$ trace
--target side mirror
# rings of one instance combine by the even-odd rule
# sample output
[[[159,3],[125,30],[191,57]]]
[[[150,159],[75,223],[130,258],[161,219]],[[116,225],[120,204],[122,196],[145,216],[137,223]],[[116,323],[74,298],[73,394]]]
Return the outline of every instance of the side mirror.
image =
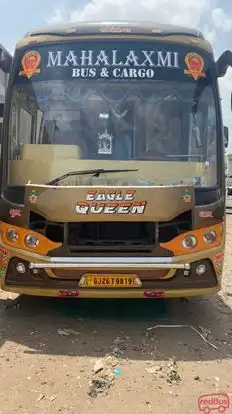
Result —
[[[223,77],[226,73],[229,66],[232,66],[232,52],[228,50],[221,55],[215,63],[216,65],[217,77]]]
[[[224,147],[226,148],[228,147],[229,139],[229,128],[225,126],[223,127],[224,131]]]
[[[4,49],[0,47],[0,68],[4,73],[9,74],[11,72],[12,60],[13,60],[11,55],[4,50]]]

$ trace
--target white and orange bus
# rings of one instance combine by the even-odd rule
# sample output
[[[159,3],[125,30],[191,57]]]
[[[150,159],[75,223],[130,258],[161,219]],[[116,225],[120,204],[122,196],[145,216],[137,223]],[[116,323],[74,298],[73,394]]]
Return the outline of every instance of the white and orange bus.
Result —
[[[4,119],[1,166],[1,215],[0,220],[1,288],[8,291],[33,295],[87,298],[91,297],[112,298],[147,298],[206,295],[219,291],[223,265],[225,236],[225,187],[224,138],[218,81],[218,77],[223,76],[231,62],[231,54],[228,50],[216,62],[210,44],[198,30],[166,25],[124,22],[87,22],[47,28],[29,33],[17,44],[10,76]]]

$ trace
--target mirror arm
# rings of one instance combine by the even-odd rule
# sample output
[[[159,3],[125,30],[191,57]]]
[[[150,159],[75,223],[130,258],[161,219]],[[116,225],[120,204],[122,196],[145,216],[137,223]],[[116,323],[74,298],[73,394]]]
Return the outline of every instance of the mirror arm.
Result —
[[[12,56],[1,47],[0,48],[0,69],[5,73],[10,73],[13,60]]]
[[[229,50],[227,50],[221,55],[215,63],[216,63],[217,78],[218,77],[222,77],[226,74],[227,70],[229,67],[230,65],[232,68],[232,52]]]

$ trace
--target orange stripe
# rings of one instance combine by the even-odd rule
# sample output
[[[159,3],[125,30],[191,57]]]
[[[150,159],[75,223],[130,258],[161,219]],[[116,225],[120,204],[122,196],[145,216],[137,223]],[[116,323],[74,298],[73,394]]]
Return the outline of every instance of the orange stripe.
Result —
[[[48,251],[62,246],[62,243],[57,243],[53,242],[44,236],[36,232],[23,228],[1,222],[0,221],[1,236],[4,244],[9,246],[13,248],[18,248],[26,251],[30,251],[39,254],[43,255],[47,255]],[[39,240],[39,245],[34,248],[30,248],[24,243],[25,237],[29,234],[38,238]],[[6,236],[6,233],[8,229],[13,229],[17,231],[18,235],[18,240],[14,242],[9,241]]]
[[[206,228],[190,231],[192,232],[187,232],[176,237],[170,241],[165,243],[161,243],[160,246],[173,252],[175,256],[181,255],[198,252],[204,250],[210,249],[217,246],[221,243],[223,231],[223,224],[221,223]],[[191,236],[189,235],[195,236],[197,240],[197,245],[193,248],[187,249],[183,247],[183,239],[187,236]],[[203,238],[205,233],[212,230],[215,231],[217,236],[215,241],[212,243],[206,243]]]

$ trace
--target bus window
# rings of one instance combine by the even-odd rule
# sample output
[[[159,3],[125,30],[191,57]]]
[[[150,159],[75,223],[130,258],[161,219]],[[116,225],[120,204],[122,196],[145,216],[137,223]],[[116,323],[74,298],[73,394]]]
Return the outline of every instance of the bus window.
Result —
[[[147,123],[148,127],[146,133],[146,153],[155,157],[160,157],[164,160],[167,155],[180,155],[182,151],[181,146],[183,122],[183,107],[178,101],[164,100],[159,103],[154,111],[154,107],[150,105],[147,109]]]

